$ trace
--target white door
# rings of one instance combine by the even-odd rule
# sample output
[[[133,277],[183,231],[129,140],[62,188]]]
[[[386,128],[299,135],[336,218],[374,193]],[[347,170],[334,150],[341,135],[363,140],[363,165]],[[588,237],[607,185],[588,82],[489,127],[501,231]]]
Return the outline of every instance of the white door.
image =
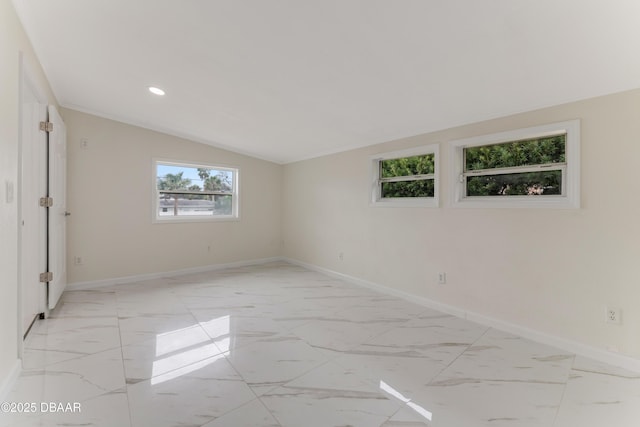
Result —
[[[47,134],[39,129],[40,121],[47,121],[47,106],[39,103],[35,91],[26,78],[21,97],[21,168],[20,187],[21,203],[20,234],[21,266],[20,270],[22,333],[26,334],[38,314],[44,312],[45,294],[45,284],[39,282],[39,275],[47,270],[47,210],[39,206],[39,199],[47,195]]]
[[[48,303],[49,309],[53,309],[56,305],[66,286],[67,281],[66,260],[66,219],[67,215],[66,192],[66,129],[61,117],[54,106],[49,106],[49,120],[53,125],[53,129],[49,134],[49,197],[53,198],[53,206],[49,209],[48,246],[48,271],[53,272],[53,279],[48,285]]]

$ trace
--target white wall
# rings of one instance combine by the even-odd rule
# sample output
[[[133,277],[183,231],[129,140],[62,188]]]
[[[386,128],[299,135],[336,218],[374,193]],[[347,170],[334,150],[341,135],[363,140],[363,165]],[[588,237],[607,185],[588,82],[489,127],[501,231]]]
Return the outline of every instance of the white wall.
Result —
[[[68,207],[71,213],[68,223],[68,268],[70,284],[156,273],[280,256],[281,252],[281,166],[276,164],[72,110],[63,109],[68,131]],[[155,157],[185,161],[227,165],[240,168],[240,221],[185,223],[152,223],[152,161]],[[73,256],[81,256],[83,265],[74,265]],[[87,139],[87,148],[80,148],[82,139]]]
[[[10,374],[15,371],[17,365],[18,349],[18,214],[19,200],[18,196],[19,134],[19,125],[20,51],[23,55],[24,62],[30,69],[36,82],[45,93],[50,103],[56,104],[55,99],[20,23],[10,0],[0,0],[0,395]],[[6,188],[7,181],[13,185],[15,197],[12,202],[7,203]]]
[[[613,349],[632,357],[640,359],[640,201],[635,173],[640,155],[640,91],[632,91],[390,142],[371,147],[286,165],[284,169],[283,219],[284,253],[287,257],[523,327],[601,349]],[[582,121],[582,208],[578,210],[511,209],[458,209],[448,207],[448,141],[578,118]],[[441,208],[382,208],[369,206],[369,156],[377,153],[439,142],[442,163]],[[604,305],[622,307],[623,325],[604,323]],[[447,285],[436,285],[437,272],[447,272]],[[344,252],[344,261],[339,261],[339,252]]]

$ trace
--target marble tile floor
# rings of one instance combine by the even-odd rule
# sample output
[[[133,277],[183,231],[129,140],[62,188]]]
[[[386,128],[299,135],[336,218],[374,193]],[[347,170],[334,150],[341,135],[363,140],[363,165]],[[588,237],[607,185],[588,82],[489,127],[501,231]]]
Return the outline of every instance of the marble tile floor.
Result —
[[[629,372],[360,287],[285,263],[268,264],[117,285],[91,290],[66,292],[61,303],[47,320],[39,321],[25,343],[24,369],[7,401],[32,407],[33,413],[0,412],[0,427],[61,426],[166,427],[170,426],[237,427],[419,426],[448,427],[510,426],[527,427],[640,427],[640,374]]]

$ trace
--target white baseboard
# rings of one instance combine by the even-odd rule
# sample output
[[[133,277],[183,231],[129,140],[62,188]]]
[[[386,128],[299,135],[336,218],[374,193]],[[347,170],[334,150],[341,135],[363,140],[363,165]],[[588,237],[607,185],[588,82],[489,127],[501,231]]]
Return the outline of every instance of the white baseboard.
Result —
[[[10,371],[8,376],[0,382],[0,402],[4,402],[13,388],[20,374],[22,366],[20,359],[16,359],[13,366]]]
[[[294,259],[285,257],[284,261],[351,283],[404,299],[438,311],[453,315],[490,327],[564,350],[574,354],[582,356],[635,372],[640,373],[640,360],[632,357],[598,348],[588,345],[548,334],[511,323],[442,303],[362,279]]]
[[[66,290],[70,291],[87,290],[94,289],[117,284],[172,277],[190,274],[220,270],[225,269],[265,264],[271,262],[284,261],[284,257],[273,257],[269,258],[265,258],[243,261],[221,264],[216,264],[192,268],[169,271],[128,276],[106,279],[72,283],[66,285]]]

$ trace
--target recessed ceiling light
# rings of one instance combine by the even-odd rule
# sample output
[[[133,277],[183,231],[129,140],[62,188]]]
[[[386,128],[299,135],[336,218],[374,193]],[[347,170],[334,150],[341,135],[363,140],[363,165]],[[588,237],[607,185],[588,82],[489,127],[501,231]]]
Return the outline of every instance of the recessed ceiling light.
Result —
[[[151,86],[148,88],[150,92],[156,95],[162,96],[165,95],[165,91],[161,89],[156,87]]]

